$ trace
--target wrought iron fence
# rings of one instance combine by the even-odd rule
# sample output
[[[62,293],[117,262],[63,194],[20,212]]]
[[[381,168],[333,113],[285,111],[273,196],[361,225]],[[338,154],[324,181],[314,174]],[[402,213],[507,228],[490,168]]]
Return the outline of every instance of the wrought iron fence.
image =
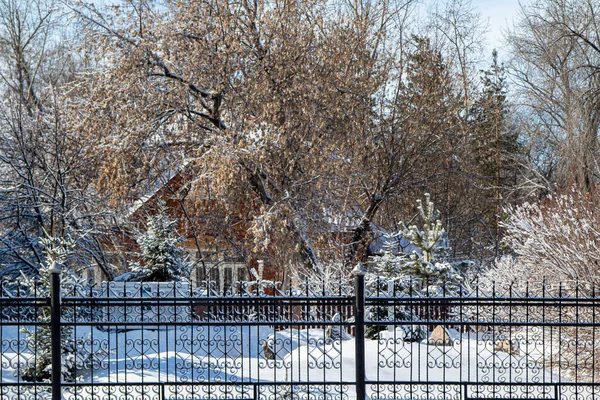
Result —
[[[600,346],[598,310],[600,299],[595,289],[582,285],[530,284],[486,287],[475,283],[472,290],[432,290],[398,287],[395,282],[365,289],[364,275],[336,286],[309,284],[299,289],[273,289],[268,296],[257,284],[240,284],[234,293],[215,295],[209,282],[195,289],[175,282],[156,286],[107,284],[84,295],[64,292],[59,299],[59,275],[54,273],[51,296],[3,290],[0,299],[0,398],[5,399],[155,399],[437,399],[591,400],[600,398]]]

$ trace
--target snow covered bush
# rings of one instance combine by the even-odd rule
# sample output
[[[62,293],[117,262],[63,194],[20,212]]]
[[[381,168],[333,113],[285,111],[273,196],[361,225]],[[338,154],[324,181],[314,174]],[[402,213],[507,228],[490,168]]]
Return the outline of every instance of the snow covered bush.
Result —
[[[559,282],[552,277],[540,282],[541,277],[523,270],[517,259],[505,257],[498,261],[495,267],[473,283],[472,293],[484,298],[508,298],[517,299],[516,303],[477,305],[461,308],[463,318],[478,322],[478,330],[484,334],[486,338],[498,344],[508,340],[523,354],[535,358],[540,367],[568,379],[576,381],[600,381],[600,339],[593,325],[582,326],[597,320],[595,306],[581,305],[569,300],[597,297],[598,289],[585,282],[580,283],[565,281]],[[488,326],[482,321],[499,322],[512,322]],[[536,306],[541,299],[546,299],[544,306]]]
[[[73,270],[67,266],[67,260],[71,253],[74,243],[70,238],[53,237],[47,236],[40,240],[44,253],[44,261],[40,266],[38,276],[31,277],[23,274],[18,284],[25,288],[22,292],[27,292],[38,297],[50,297],[50,270],[56,265],[61,266],[61,292],[71,296],[84,295],[88,289],[86,282]],[[25,381],[39,382],[44,381],[49,381],[51,377],[51,331],[48,325],[33,327],[25,327],[21,329],[26,336],[27,347],[35,354],[20,371],[21,378]],[[62,374],[64,381],[73,381],[75,377],[76,366],[75,351],[77,344],[73,334],[73,327],[66,325],[61,328]],[[50,308],[42,307],[36,311],[39,322],[50,322]],[[71,320],[77,317],[74,310],[62,307],[62,319]]]
[[[118,280],[141,282],[155,282],[188,281],[191,266],[184,256],[184,250],[176,246],[184,239],[177,235],[175,227],[176,222],[168,217],[164,205],[160,205],[158,214],[148,216],[146,232],[141,233],[136,240],[141,250],[142,262],[134,262],[130,263],[131,272],[123,276]]]
[[[330,295],[334,296],[341,295],[349,295],[353,293],[353,283],[348,273],[348,266],[341,262],[330,262],[317,265],[310,275],[304,271],[295,270],[291,272],[291,280],[295,286],[291,288],[292,292],[301,295]]]
[[[574,190],[566,194],[551,196],[543,203],[527,203],[505,209],[509,219],[502,225],[506,231],[504,241],[514,253],[514,260],[498,260],[495,267],[488,274],[490,279],[500,282],[525,282],[531,279],[540,280],[544,279],[550,283],[555,282],[578,281],[590,283],[597,286],[600,282],[600,209],[592,195],[584,195]]]
[[[562,297],[578,298],[598,296],[600,279],[600,210],[597,206],[597,194],[583,194],[571,189],[568,193],[551,196],[542,203],[527,203],[505,209],[508,218],[502,225],[506,231],[504,241],[513,253],[496,260],[491,268],[473,282],[479,292],[497,296]],[[563,377],[575,371],[582,377],[600,379],[600,341],[592,328],[582,327],[518,327],[497,327],[496,337],[528,338],[527,344],[549,342],[540,352],[540,360],[544,367],[555,372],[561,371]],[[490,308],[480,307],[477,311],[480,317],[508,320],[534,320],[579,321],[595,319],[595,312],[592,308],[558,307],[541,308],[525,307],[503,307]]]

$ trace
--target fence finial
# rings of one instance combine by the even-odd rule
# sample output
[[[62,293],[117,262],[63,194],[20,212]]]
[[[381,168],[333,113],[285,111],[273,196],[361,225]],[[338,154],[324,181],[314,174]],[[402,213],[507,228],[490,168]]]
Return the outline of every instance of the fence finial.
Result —
[[[53,260],[48,270],[49,273],[59,273],[63,270],[62,269],[60,264],[54,261]]]
[[[351,272],[352,272],[353,275],[357,276],[361,276],[366,274],[367,272],[366,268],[360,263],[358,263]]]

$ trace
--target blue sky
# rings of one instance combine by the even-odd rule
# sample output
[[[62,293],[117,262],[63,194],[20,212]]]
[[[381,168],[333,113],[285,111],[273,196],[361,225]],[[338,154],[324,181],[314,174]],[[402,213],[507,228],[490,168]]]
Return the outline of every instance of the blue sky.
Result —
[[[489,31],[487,35],[487,43],[490,54],[493,48],[499,49],[500,57],[503,58],[503,41],[502,34],[508,27],[512,25],[513,18],[517,15],[517,11],[519,8],[519,0],[472,0],[472,4],[481,12],[483,19],[489,21]],[[528,0],[522,0],[521,3],[527,4]]]

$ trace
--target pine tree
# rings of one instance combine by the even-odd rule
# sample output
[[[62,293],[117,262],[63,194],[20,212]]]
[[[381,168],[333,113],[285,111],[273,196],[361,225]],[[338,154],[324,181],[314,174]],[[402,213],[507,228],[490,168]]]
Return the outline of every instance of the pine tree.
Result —
[[[73,252],[74,242],[69,236],[63,237],[52,237],[47,235],[39,241],[43,249],[44,261],[39,268],[39,276],[30,277],[23,274],[18,283],[23,286],[27,292],[38,297],[50,297],[50,270],[57,265],[61,267],[61,293],[67,293],[71,296],[78,295],[84,295],[88,290],[85,280],[67,266],[67,261]],[[36,354],[26,366],[20,369],[21,378],[25,381],[38,382],[46,382],[50,381],[52,371],[51,358],[51,332],[48,324],[35,327],[26,327],[21,330],[26,334],[27,347]],[[75,349],[77,345],[72,326],[64,325],[61,329],[62,374],[63,380],[69,382],[74,380],[76,368]],[[50,309],[45,307],[37,310],[38,320],[45,323],[50,323]],[[72,320],[77,317],[72,309],[62,307],[62,318]]]
[[[395,286],[397,290],[416,293],[424,289],[433,294],[439,294],[443,291],[454,291],[460,287],[462,279],[454,264],[448,261],[448,256],[450,252],[445,231],[439,218],[440,213],[434,206],[429,194],[425,194],[425,203],[417,199],[417,208],[421,226],[413,225],[407,227],[404,223],[402,232],[386,235],[387,242],[382,256],[374,257],[373,262],[377,276],[396,282]],[[400,236],[408,240],[414,249],[411,254],[396,252],[393,244]]]
[[[418,215],[421,223],[421,229],[416,225],[407,226],[403,224],[402,236],[409,240],[416,249],[407,257],[403,258],[400,267],[401,276],[408,278],[415,284],[426,287],[430,291],[439,291],[443,286],[449,289],[454,289],[460,285],[461,278],[452,264],[448,260],[449,247],[444,243],[445,231],[439,218],[440,214],[430,199],[430,195],[426,192],[424,204],[419,198],[417,204]]]
[[[155,215],[148,216],[147,223],[147,230],[136,239],[141,251],[142,262],[130,262],[131,274],[127,281],[153,282],[186,281],[190,273],[190,265],[184,256],[184,250],[176,246],[184,239],[177,235],[175,229],[176,221],[170,219],[166,214],[166,210],[164,205],[159,205],[159,212]]]
[[[419,295],[441,296],[455,293],[461,289],[462,283],[462,277],[455,267],[457,263],[452,263],[448,261],[449,248],[445,231],[439,218],[440,214],[430,199],[430,195],[426,193],[424,202],[417,200],[417,208],[421,226],[413,225],[407,227],[404,223],[402,232],[385,234],[384,254],[373,258],[374,272],[367,275],[367,286],[370,290],[380,293],[388,293],[392,286],[393,296],[404,295],[412,296]],[[425,338],[428,333],[420,326],[403,326],[405,341],[419,341]],[[414,321],[419,318],[410,310],[402,307],[394,307],[394,317],[396,321],[401,320]],[[369,311],[373,320],[384,320],[388,313],[387,307],[372,307]],[[402,238],[407,239],[414,250],[410,255],[398,250],[395,245]],[[369,326],[367,330],[368,336],[373,337],[382,327]]]
[[[482,72],[482,90],[471,111],[473,133],[470,142],[470,150],[473,157],[473,172],[479,176],[485,190],[476,195],[484,197],[475,203],[493,235],[495,247],[499,245],[500,236],[498,218],[506,204],[507,188],[513,188],[516,183],[518,170],[516,166],[515,159],[521,151],[521,147],[518,142],[518,132],[510,122],[509,117],[509,104],[507,100],[507,84],[506,73],[504,65],[498,62],[498,53],[494,50],[492,57],[492,62],[489,69]],[[495,248],[494,255],[498,254]]]

